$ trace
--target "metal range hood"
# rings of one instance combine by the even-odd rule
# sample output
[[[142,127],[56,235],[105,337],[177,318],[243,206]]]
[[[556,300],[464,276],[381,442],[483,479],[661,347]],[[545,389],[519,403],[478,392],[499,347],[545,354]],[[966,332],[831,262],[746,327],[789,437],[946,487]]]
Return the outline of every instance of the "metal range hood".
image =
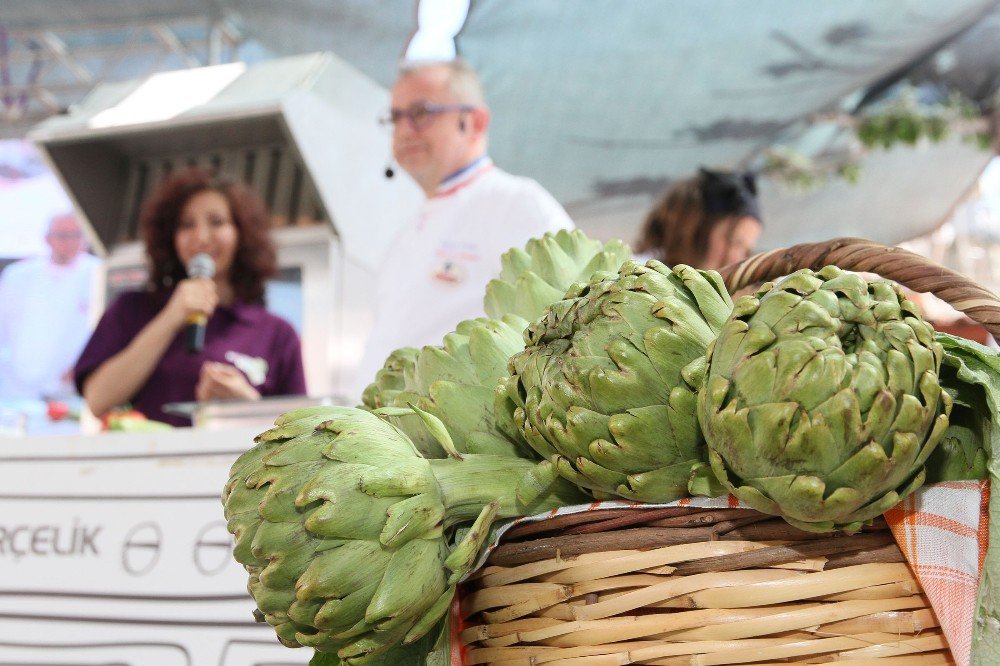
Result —
[[[135,240],[139,206],[162,176],[181,165],[194,164],[213,167],[253,185],[270,207],[277,227],[330,223],[346,254],[365,265],[373,267],[403,218],[419,202],[420,192],[408,178],[385,179],[383,172],[390,153],[389,136],[375,121],[388,107],[388,92],[333,54],[319,53],[262,62],[251,66],[239,63],[157,74],[143,80],[99,85],[70,115],[52,118],[35,127],[28,137],[38,145],[92,231],[95,250],[106,255],[115,245]]]

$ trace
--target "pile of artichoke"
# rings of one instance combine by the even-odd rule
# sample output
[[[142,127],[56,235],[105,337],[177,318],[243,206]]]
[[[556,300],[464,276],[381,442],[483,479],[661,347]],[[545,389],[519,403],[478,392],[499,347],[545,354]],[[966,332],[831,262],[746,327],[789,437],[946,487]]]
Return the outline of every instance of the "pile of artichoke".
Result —
[[[261,616],[288,646],[310,646],[350,663],[401,661],[404,648],[432,630],[445,614],[458,581],[471,569],[493,521],[597,498],[661,503],[688,496],[731,493],[748,505],[812,531],[856,531],[931,478],[958,478],[983,472],[981,398],[973,389],[958,346],[936,334],[894,285],[842,272],[835,267],[795,273],[733,303],[717,272],[633,261],[621,242],[602,243],[562,230],[504,254],[500,277],[489,284],[483,305],[486,317],[460,322],[439,346],[397,349],[363,394],[363,408],[315,408],[286,414],[234,465],[224,496],[226,517]],[[953,400],[961,423],[948,429]]]

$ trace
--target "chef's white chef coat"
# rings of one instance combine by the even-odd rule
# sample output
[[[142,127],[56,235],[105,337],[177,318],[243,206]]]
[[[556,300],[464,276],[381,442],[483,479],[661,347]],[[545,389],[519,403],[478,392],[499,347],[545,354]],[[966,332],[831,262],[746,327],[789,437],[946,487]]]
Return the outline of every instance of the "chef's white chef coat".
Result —
[[[500,274],[500,255],[513,247],[522,247],[531,238],[562,229],[572,229],[574,225],[564,210],[547,191],[532,179],[511,175],[494,166],[489,157],[483,156],[442,182],[434,196],[425,200],[415,220],[398,234],[379,268],[375,322],[354,384],[357,395],[370,383],[392,350],[406,346],[440,345],[445,334],[452,332],[460,321],[484,316],[483,300],[487,283]]]
[[[48,256],[27,259],[10,264],[0,275],[0,400],[15,399],[65,398],[76,393],[67,375],[89,337],[91,328],[88,323],[92,282],[100,259],[82,252],[68,265],[53,264]]]

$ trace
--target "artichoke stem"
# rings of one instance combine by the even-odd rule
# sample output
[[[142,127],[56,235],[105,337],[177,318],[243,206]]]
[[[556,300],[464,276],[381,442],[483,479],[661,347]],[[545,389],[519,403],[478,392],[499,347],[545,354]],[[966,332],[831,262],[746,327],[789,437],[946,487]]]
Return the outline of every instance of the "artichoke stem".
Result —
[[[498,518],[506,518],[524,515],[525,507],[519,507],[516,497],[516,490],[520,481],[537,465],[532,461],[489,455],[465,455],[461,460],[451,459],[433,459],[429,461],[440,489],[448,524],[475,519],[487,504],[496,500],[499,505]],[[563,501],[556,492],[545,495],[538,505],[529,508],[541,511],[563,505]]]

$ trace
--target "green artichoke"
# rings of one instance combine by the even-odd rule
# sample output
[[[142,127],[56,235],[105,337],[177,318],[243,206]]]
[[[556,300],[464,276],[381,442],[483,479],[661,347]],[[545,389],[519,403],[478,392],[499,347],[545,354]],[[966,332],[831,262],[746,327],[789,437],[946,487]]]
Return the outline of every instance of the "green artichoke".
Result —
[[[525,331],[526,349],[511,359],[503,404],[538,455],[549,461],[556,473],[591,491],[596,498],[622,497],[645,502],[667,502],[687,495],[693,472],[703,468],[704,442],[697,423],[696,394],[705,365],[705,353],[732,309],[732,302],[719,274],[679,265],[671,269],[656,260],[643,264],[627,260],[615,277],[597,276],[588,284],[580,284]]]
[[[534,463],[516,458],[471,455],[432,460],[422,458],[404,434],[372,413],[353,408],[317,407],[290,412],[276,420],[276,427],[258,436],[256,445],[235,462],[222,497],[229,530],[235,537],[234,557],[250,572],[248,588],[265,620],[273,626],[281,642],[289,647],[310,646],[324,652],[336,652],[345,663],[369,663],[429,632],[448,610],[457,582],[472,566],[494,518],[524,515],[579,501],[577,490],[569,484],[553,486],[530,507],[519,502],[514,492],[533,470]],[[450,544],[457,525],[476,521],[456,545]],[[448,439],[432,416],[428,417],[429,427]]]
[[[506,374],[507,360],[524,347],[522,332],[527,323],[516,317],[508,316],[501,320],[479,319],[460,322],[456,331],[445,336],[442,347],[427,346],[420,351],[415,361],[404,373],[404,388],[395,395],[391,404],[397,407],[413,405],[436,416],[445,424],[459,452],[531,457],[531,451],[513,423],[497,421],[505,415],[495,413],[494,406],[497,380]],[[415,415],[404,415],[393,421],[423,450],[431,449],[437,440],[426,428],[422,419]]]
[[[831,266],[816,273],[804,269],[739,300],[709,354],[709,369],[699,401],[699,417],[707,442],[712,469],[733,494],[759,511],[780,515],[797,527],[814,531],[855,531],[924,483],[926,462],[947,429],[951,400],[938,383],[943,351],[932,329],[893,284],[883,281],[870,282]]]
[[[980,480],[988,477],[989,445],[988,441],[993,425],[992,411],[989,404],[991,385],[976,369],[983,354],[988,358],[995,356],[996,352],[969,340],[938,332],[935,337],[944,350],[939,380],[952,399],[952,407],[949,416],[949,425],[937,447],[926,462],[927,476],[925,482],[930,483],[973,479]]]
[[[408,347],[394,352],[363,395],[363,405],[369,409],[414,405],[442,419],[460,452],[533,457],[533,453],[507,412],[495,410],[497,382],[505,375],[508,358],[524,348],[523,331],[530,320],[541,316],[545,306],[560,299],[575,281],[588,278],[596,271],[616,270],[629,255],[629,248],[618,240],[604,244],[586,237],[581,231],[561,231],[528,241],[525,249],[515,248],[501,256],[502,276],[489,284],[484,304],[492,319],[482,318],[460,322],[455,331],[445,336],[442,346],[427,346],[418,351]],[[427,457],[442,457],[444,453],[421,419],[414,414],[390,415],[386,417],[408,435]]]
[[[604,244],[589,238],[579,230],[561,230],[555,233],[547,233],[541,238],[529,240],[524,249],[512,248],[501,257],[501,275],[488,283],[484,303],[485,311],[489,317],[499,319],[507,315],[515,315],[529,322],[541,317],[546,307],[562,299],[570,286],[579,281],[589,281],[596,272],[616,272],[623,262],[632,256],[628,246],[618,239]]]
[[[375,380],[367,386],[362,395],[362,403],[370,409],[375,409],[395,405],[395,396],[404,388],[404,379],[406,372],[414,366],[419,352],[418,348],[410,347],[405,347],[393,351],[385,362],[383,367],[376,374]]]
[[[521,330],[528,324],[517,317],[509,316],[502,320],[478,319],[461,322],[455,331],[445,336],[442,346],[427,346],[410,356],[409,348],[395,351],[380,372],[376,384],[370,385],[363,395],[364,406],[369,409],[417,407],[436,416],[444,423],[458,450],[463,453],[482,453],[529,457],[531,452],[513,423],[498,423],[494,410],[496,381],[506,374],[507,359],[524,346]],[[420,417],[408,409],[398,412],[383,409],[383,415],[408,436],[426,457],[443,458],[446,453]],[[401,377],[393,376],[395,366],[400,369]]]

